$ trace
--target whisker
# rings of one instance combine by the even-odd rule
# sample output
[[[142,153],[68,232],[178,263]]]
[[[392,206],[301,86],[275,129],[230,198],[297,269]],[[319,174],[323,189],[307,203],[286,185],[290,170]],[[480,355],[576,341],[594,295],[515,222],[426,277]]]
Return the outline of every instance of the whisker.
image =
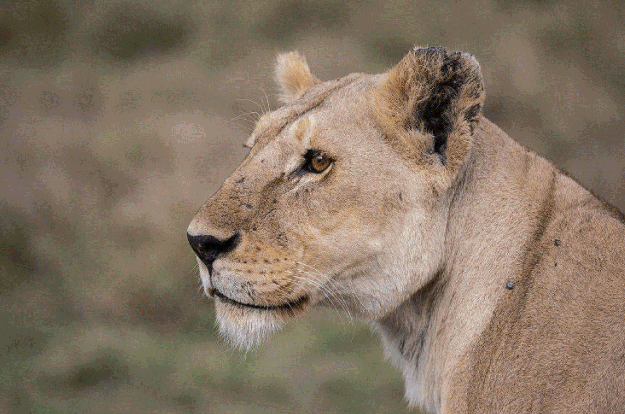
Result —
[[[306,285],[316,288],[316,291],[321,291],[325,297],[336,311],[342,320],[342,315],[339,311],[339,307],[345,310],[341,303],[337,304],[334,300],[336,295],[320,282],[312,280],[311,281],[312,275],[306,274],[307,277],[305,277],[294,275],[293,276],[296,280],[300,281]],[[304,289],[312,293],[305,286]]]
[[[236,117],[235,117],[229,120],[230,123],[233,123],[235,121],[239,121],[241,120],[249,122],[251,124],[255,125],[259,118],[254,116],[258,114],[259,113],[253,112],[248,112],[237,115]]]
[[[185,272],[185,277],[186,277],[190,276],[192,272],[195,273],[199,270],[199,266],[196,262],[190,269]]]
[[[320,271],[312,266],[309,265],[305,263],[299,262],[295,262],[299,265],[305,266],[309,268],[313,272],[315,272],[315,274],[324,278],[324,284],[328,284],[330,286],[329,287],[333,288],[336,293],[339,294],[338,290],[334,284],[334,281],[330,278],[325,278],[325,274]]]
[[[233,118],[232,118],[228,121],[231,122],[240,120],[244,120],[250,122],[255,122],[255,120],[251,118],[246,118],[247,116],[252,115],[254,114],[252,113],[247,112],[238,115]]]
[[[330,303],[337,313],[340,319],[343,320],[343,315],[346,314],[351,325],[354,324],[353,318],[347,305],[340,295],[327,284],[314,279],[316,277],[312,273],[306,272],[301,272],[307,277],[296,276],[296,279],[301,281],[306,284],[310,285],[317,288],[317,290],[322,292],[326,300]],[[340,308],[343,312],[339,312]]]
[[[271,112],[271,108],[268,96],[265,90],[260,86],[258,86],[258,90],[259,89],[263,92],[265,99],[265,101],[267,105],[267,110],[263,113]]]
[[[324,293],[326,297],[337,311],[336,305],[334,301],[335,299],[337,301],[339,306],[343,309],[348,316],[353,325],[353,318],[347,304],[340,294],[332,279],[326,277],[324,273],[321,272],[317,269],[305,263],[299,262],[295,262],[300,266],[308,268],[309,270],[300,269],[300,272],[309,277],[305,278],[297,275],[297,280],[301,280],[314,286]]]
[[[251,134],[254,130],[255,121],[248,119],[243,118],[237,119],[239,117],[236,117],[229,121],[229,122],[236,127],[244,129],[246,131]],[[240,121],[240,120],[244,121],[249,122],[249,125],[245,125],[240,123],[236,123],[232,121]]]
[[[255,105],[260,109],[263,114],[266,112],[263,105],[260,104],[255,101],[254,101],[250,99],[240,98],[235,100],[240,101],[242,101],[249,102]]]

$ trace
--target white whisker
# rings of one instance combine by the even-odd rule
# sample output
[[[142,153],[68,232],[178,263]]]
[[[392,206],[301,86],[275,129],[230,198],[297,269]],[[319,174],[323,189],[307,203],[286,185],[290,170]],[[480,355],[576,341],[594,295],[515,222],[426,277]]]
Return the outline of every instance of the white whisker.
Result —
[[[265,99],[265,100],[267,107],[266,111],[263,112],[266,113],[271,112],[271,108],[268,96],[266,92],[262,87],[258,86],[258,90],[259,89],[263,92]]]
[[[260,110],[262,114],[266,113],[266,112],[263,105],[260,104],[255,101],[248,99],[242,98],[236,99],[238,101],[242,101],[249,102],[257,106]],[[260,117],[262,115],[259,115],[259,119]]]
[[[333,280],[317,269],[307,264],[299,262],[295,262],[299,265],[309,269],[298,269],[299,272],[306,277],[294,275],[296,279],[312,286],[316,288],[323,293],[326,299],[330,302],[341,318],[342,318],[342,313],[338,311],[340,307],[347,315],[352,325],[353,325],[353,317],[345,300],[343,299],[335,285]]]

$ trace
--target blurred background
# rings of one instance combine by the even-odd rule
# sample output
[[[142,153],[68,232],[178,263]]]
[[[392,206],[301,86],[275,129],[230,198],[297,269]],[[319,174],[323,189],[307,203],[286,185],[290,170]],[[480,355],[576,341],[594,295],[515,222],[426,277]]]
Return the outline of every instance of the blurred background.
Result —
[[[277,52],[298,49],[306,55],[315,75],[325,80],[356,71],[376,73],[390,68],[414,45],[438,45],[475,54],[482,64],[487,88],[486,115],[518,141],[556,162],[601,197],[624,211],[625,177],[625,1],[412,1],[377,2],[329,0],[217,1],[189,0],[0,0],[0,413],[406,413],[401,375],[384,359],[378,338],[364,325],[334,311],[316,310],[289,326],[261,349],[246,354],[228,348],[216,334],[212,302],[202,296],[194,260],[184,232],[195,212],[246,155],[242,145],[259,113],[278,107],[271,69]]]

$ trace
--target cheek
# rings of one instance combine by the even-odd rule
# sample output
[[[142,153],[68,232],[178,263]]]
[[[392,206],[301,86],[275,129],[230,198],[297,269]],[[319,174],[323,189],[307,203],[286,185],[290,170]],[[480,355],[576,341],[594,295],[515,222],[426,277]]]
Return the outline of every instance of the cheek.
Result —
[[[318,194],[308,200],[305,204],[299,205],[299,225],[293,228],[300,236],[303,244],[308,246],[308,251],[319,250],[325,254],[329,251],[335,251],[337,257],[369,256],[375,254],[381,250],[385,239],[394,232],[395,223],[402,221],[403,209],[395,202],[389,201],[386,197],[371,191],[367,192],[345,190],[325,195]]]

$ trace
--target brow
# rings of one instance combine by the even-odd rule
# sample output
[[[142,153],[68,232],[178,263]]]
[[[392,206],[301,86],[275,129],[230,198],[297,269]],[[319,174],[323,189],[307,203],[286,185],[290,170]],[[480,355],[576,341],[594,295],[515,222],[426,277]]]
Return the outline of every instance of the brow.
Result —
[[[256,150],[259,150],[278,135],[289,125],[296,121],[307,113],[312,111],[321,106],[329,96],[333,94],[337,91],[354,82],[360,76],[357,74],[353,74],[333,81],[326,82],[321,85],[327,85],[326,88],[306,99],[307,93],[302,97],[291,104],[281,109],[288,111],[279,121],[273,121],[270,125],[259,131],[253,144]]]

